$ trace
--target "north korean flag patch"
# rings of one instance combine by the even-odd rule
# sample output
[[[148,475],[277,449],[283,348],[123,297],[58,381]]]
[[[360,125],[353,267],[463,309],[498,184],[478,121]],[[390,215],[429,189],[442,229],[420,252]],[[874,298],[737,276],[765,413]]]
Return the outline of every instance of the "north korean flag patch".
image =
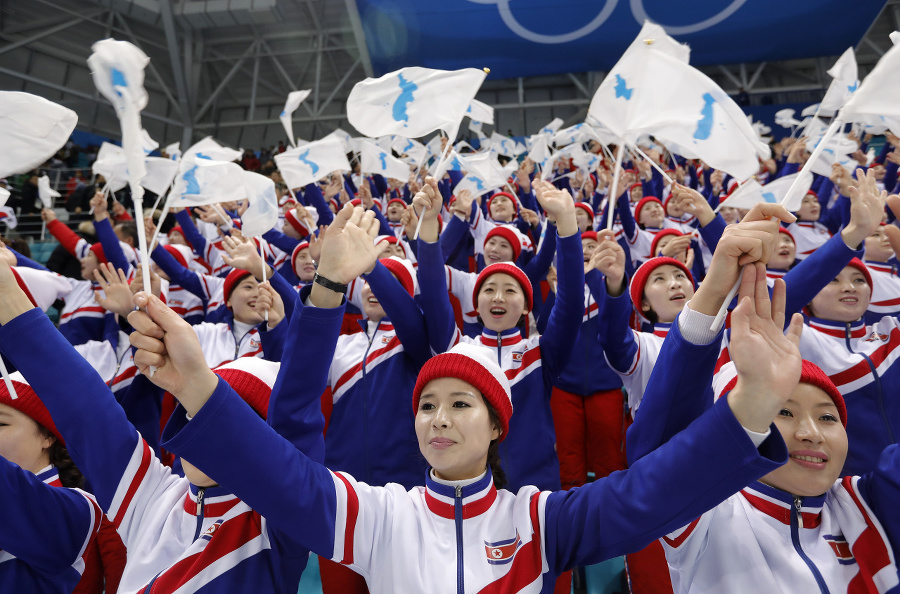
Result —
[[[521,539],[517,531],[514,538],[491,543],[491,542],[484,541],[487,560],[489,564],[496,565],[506,564],[512,561],[516,553],[522,545]]]
[[[823,539],[828,543],[835,554],[840,564],[845,565],[851,565],[856,563],[849,544],[846,540],[843,535],[838,535],[834,536],[830,535],[823,535]]]

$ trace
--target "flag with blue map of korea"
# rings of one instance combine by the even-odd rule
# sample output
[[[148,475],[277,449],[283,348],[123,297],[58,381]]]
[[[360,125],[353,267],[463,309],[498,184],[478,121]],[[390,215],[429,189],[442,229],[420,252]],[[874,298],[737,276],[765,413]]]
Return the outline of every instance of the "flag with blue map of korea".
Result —
[[[302,188],[311,183],[315,183],[335,171],[350,171],[351,167],[346,157],[342,141],[337,136],[330,136],[284,152],[275,156],[274,159],[288,186],[293,189]]]
[[[244,199],[247,195],[241,166],[233,162],[217,161],[189,155],[182,160],[179,171],[175,178],[167,204],[170,209],[211,204]]]
[[[456,71],[437,70],[419,67],[407,67],[376,79],[368,78],[356,84],[351,92],[347,102],[347,114],[349,122],[363,135],[373,137],[395,134],[408,138],[418,138],[439,129],[454,134],[486,75],[484,71],[470,68]]]
[[[360,143],[360,165],[361,173],[366,174],[379,174],[386,178],[391,178],[406,181],[409,179],[411,173],[410,166],[406,163],[394,157],[378,146],[373,141],[363,140]]]

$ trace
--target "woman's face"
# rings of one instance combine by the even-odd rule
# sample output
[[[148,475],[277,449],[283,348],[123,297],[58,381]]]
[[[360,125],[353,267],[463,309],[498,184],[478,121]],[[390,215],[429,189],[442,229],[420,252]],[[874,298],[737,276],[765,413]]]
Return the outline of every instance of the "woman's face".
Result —
[[[894,254],[883,226],[882,226],[874,233],[865,239],[865,256],[866,260],[877,262],[886,262],[895,255]]]
[[[661,227],[665,218],[665,212],[662,206],[658,203],[654,201],[645,204],[641,209],[639,223],[645,227],[657,228]]]
[[[183,245],[189,247],[187,242],[183,235],[179,232],[175,231],[169,235],[168,243],[172,245]]]
[[[790,456],[787,463],[762,478],[762,482],[797,496],[817,496],[827,491],[839,477],[847,456],[848,442],[846,431],[841,423],[837,408],[828,394],[821,389],[810,384],[800,383],[775,419],[775,423],[785,442]]]
[[[817,294],[810,304],[813,316],[827,320],[850,323],[860,319],[864,314],[870,302],[871,290],[863,274],[854,267],[846,266],[836,277]]]
[[[383,259],[388,258],[394,256],[398,257],[402,259],[406,259],[406,256],[402,246],[398,243],[392,243],[388,242],[388,247],[379,255],[379,259]]]
[[[576,220],[580,233],[584,233],[592,225],[593,221],[592,219],[585,210],[581,208],[577,208],[575,212]]]
[[[500,262],[514,262],[514,252],[512,247],[507,239],[497,236],[489,238],[485,244],[484,249],[485,263],[488,265]]]
[[[226,305],[232,310],[235,320],[244,323],[256,325],[262,322],[263,318],[257,311],[255,307],[259,294],[258,287],[259,283],[252,275],[248,275],[241,280],[233,290]]]
[[[49,448],[56,441],[54,437],[45,435],[38,423],[23,413],[5,404],[0,404],[0,455],[23,469],[36,474],[49,465]]]
[[[673,265],[666,264],[656,268],[649,276],[645,285],[642,301],[642,312],[654,311],[660,323],[671,323],[681,311],[688,300],[693,296],[694,290],[692,283],[685,273],[679,268]]]
[[[778,244],[768,264],[768,268],[776,270],[788,270],[795,260],[796,254],[796,247],[791,237],[784,233],[779,232]]]
[[[508,222],[513,220],[515,213],[515,207],[513,203],[508,197],[501,195],[497,195],[491,199],[490,210],[490,215],[494,220]]]
[[[491,420],[489,411],[480,392],[470,384],[454,377],[444,377],[429,382],[422,391],[415,419],[415,428],[420,450],[428,463],[434,470],[437,477],[446,480],[462,480],[479,476],[486,470],[488,449],[492,440],[499,438],[500,430]]]
[[[387,209],[386,216],[387,220],[391,222],[399,222],[405,209],[396,202],[389,205]]]
[[[380,303],[373,293],[368,283],[365,283],[361,291],[361,295],[363,306],[363,310],[367,318],[375,322],[380,322],[386,315]]]
[[[587,265],[590,261],[593,254],[599,245],[599,243],[592,239],[582,239],[583,254],[584,264]]]
[[[731,207],[725,206],[720,209],[720,213],[723,218],[727,224],[737,224],[740,220],[738,209]]]
[[[294,267],[297,272],[299,280],[303,282],[310,282],[314,279],[316,271],[316,267],[309,249],[302,249],[295,258],[294,263]]]
[[[216,486],[217,483],[196,467],[186,460],[182,458],[182,467],[186,477],[194,485],[202,488]]]
[[[80,262],[82,279],[93,282],[95,280],[93,272],[98,269],[100,263],[95,253],[90,250],[85,257],[81,258]]]
[[[799,221],[818,221],[821,213],[821,206],[816,196],[812,194],[808,194],[802,198],[800,209],[795,213]]]
[[[526,299],[521,286],[515,278],[505,273],[497,272],[488,277],[482,285],[478,295],[476,307],[485,327],[497,333],[515,327],[523,315],[527,315]]]

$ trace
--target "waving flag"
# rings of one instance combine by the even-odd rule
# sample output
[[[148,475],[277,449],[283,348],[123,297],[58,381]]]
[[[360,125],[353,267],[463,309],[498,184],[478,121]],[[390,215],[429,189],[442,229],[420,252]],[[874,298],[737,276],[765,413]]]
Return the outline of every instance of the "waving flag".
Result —
[[[144,188],[153,192],[159,196],[163,195],[172,183],[179,168],[179,162],[160,157],[146,157],[145,162],[147,173],[142,180],[141,184]]]
[[[849,156],[859,148],[859,144],[854,140],[848,138],[846,134],[836,134],[828,141],[817,159],[811,166],[811,172],[828,177],[831,175],[831,168],[834,163],[839,163],[846,168],[851,170],[855,169],[854,160]]]
[[[495,132],[492,133],[490,140],[491,152],[509,157],[516,157],[516,142],[510,138]]]
[[[215,161],[223,161],[230,162],[239,160],[242,155],[241,151],[222,146],[210,136],[205,138],[188,148],[184,153],[183,157],[194,156],[201,159],[207,159]]]
[[[302,90],[300,91],[294,91],[289,94],[283,110],[280,115],[279,118],[287,134],[288,139],[292,146],[296,146],[296,139],[293,132],[293,128],[292,115],[300,105],[311,92],[311,90]]]
[[[42,164],[56,153],[67,141],[77,122],[77,116],[74,111],[37,96],[26,93],[9,91],[0,91],[0,174],[0,178],[13,174],[26,172]]]
[[[465,115],[469,116],[472,120],[480,123],[492,125],[494,124],[494,108],[476,99],[472,99]]]
[[[376,79],[368,78],[355,85],[347,101],[347,118],[360,133],[373,138],[389,134],[395,134],[410,138],[418,138],[439,129],[445,130],[450,137],[455,137],[460,122],[487,74],[482,70],[470,69],[447,71],[416,67],[407,67]]]
[[[858,87],[858,69],[854,51],[852,47],[846,50],[831,68],[827,72],[833,79],[819,107],[820,113],[825,114],[839,110]]]
[[[786,128],[790,128],[801,124],[801,122],[794,118],[795,110],[790,108],[788,108],[777,111],[774,117],[776,124]]]
[[[894,45],[881,57],[876,65],[843,106],[838,116],[841,121],[848,122],[855,122],[859,121],[868,123],[869,118],[881,116],[890,120],[900,120],[900,102],[896,101],[900,93],[900,46]],[[891,128],[894,133],[900,132],[895,128]]]
[[[416,165],[423,163],[427,154],[427,149],[423,144],[415,140],[404,138],[397,136],[392,143],[391,148],[402,156],[406,155],[406,160]]]
[[[159,143],[154,140],[145,129],[141,129],[141,134],[142,148],[145,155],[149,155],[151,153],[159,147]]]
[[[178,161],[180,158],[182,153],[180,147],[180,142],[176,142],[171,144],[166,147],[165,151],[171,160]]]
[[[801,174],[797,173],[779,178],[763,186],[754,179],[749,180],[738,187],[724,200],[720,203],[719,208],[726,207],[749,209],[762,202],[775,203],[781,203],[795,179]],[[786,204],[785,207],[790,211],[795,211],[799,209],[802,198],[809,190],[813,179],[811,174],[804,174],[799,194],[799,200],[794,200],[792,204]]]
[[[243,171],[243,179],[246,195],[250,205],[241,216],[241,230],[244,235],[258,237],[272,229],[278,221],[279,214],[277,196],[274,183],[269,177],[253,172]]]
[[[243,169],[235,163],[208,159],[194,155],[188,155],[182,160],[180,169],[174,183],[167,202],[169,209],[204,205],[244,199],[247,194],[244,186]]]
[[[330,136],[297,148],[288,150],[275,156],[274,159],[287,184],[291,188],[301,188],[318,181],[335,171],[349,171],[351,167],[347,159],[341,141],[336,137]]]
[[[397,179],[403,181],[407,181],[410,176],[410,169],[409,165],[394,157],[374,143],[370,142],[361,142],[360,161],[360,166],[362,174],[378,174],[388,178]]]
[[[125,153],[121,147],[107,142],[103,142],[92,165],[92,170],[94,174],[103,176],[111,191],[115,192],[125,187],[128,183],[128,170]]]
[[[332,132],[319,140],[324,140],[332,138],[339,140],[345,153],[348,153],[352,151],[352,149],[350,145],[351,135],[342,129],[338,128]]]
[[[555,117],[550,123],[545,126],[541,128],[538,134],[543,134],[551,136],[555,134],[561,127],[564,122],[561,118]]]
[[[566,146],[575,143],[584,143],[590,140],[600,140],[588,124],[584,123],[580,123],[557,132],[553,137],[553,142],[559,147]]]
[[[42,203],[44,208],[53,209],[53,199],[61,196],[61,194],[55,190],[51,188],[49,177],[46,174],[38,178],[38,190],[39,198]]]
[[[7,206],[2,206],[4,207],[0,207],[0,223],[4,223],[9,229],[14,229],[17,225],[17,219],[15,213],[11,207]]]
[[[474,132],[480,136],[483,135],[482,128],[483,126],[481,122],[475,120],[471,120],[468,127],[470,131]]]

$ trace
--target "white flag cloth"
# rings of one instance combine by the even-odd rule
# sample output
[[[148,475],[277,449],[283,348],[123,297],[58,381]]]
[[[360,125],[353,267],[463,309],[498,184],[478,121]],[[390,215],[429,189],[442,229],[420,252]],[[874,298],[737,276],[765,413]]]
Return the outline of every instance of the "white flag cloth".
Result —
[[[854,122],[858,121],[867,122],[867,118],[882,116],[889,119],[900,119],[900,101],[896,101],[900,93],[900,46],[892,46],[879,60],[875,66],[843,106],[838,117],[845,122]],[[896,134],[899,130],[892,128],[892,132]]]
[[[502,185],[502,183],[491,185],[477,175],[469,173],[454,187],[454,193],[457,194],[465,190],[469,190],[473,196],[477,197]]]
[[[180,144],[178,141],[167,146],[165,150],[166,154],[170,156],[168,157],[172,160],[178,161],[180,158],[182,153],[180,148]]]
[[[324,140],[332,138],[339,140],[345,153],[349,153],[353,150],[350,144],[351,139],[351,135],[342,129],[338,128],[332,132],[319,140]]]
[[[26,172],[41,165],[51,157],[65,144],[75,127],[78,118],[74,111],[32,94],[9,91],[0,91],[0,174],[0,178],[13,174]]]
[[[128,167],[128,180],[134,189],[146,172],[144,164],[143,136],[140,121],[140,112],[147,105],[148,95],[143,86],[145,68],[149,62],[149,58],[137,47],[129,42],[106,39],[94,43],[92,47],[93,52],[87,61],[92,73],[95,86],[113,105],[120,120],[122,132],[122,144]]]
[[[465,115],[469,116],[473,121],[491,125],[494,125],[494,108],[476,99],[472,99]]]
[[[0,208],[4,207],[10,196],[10,192],[4,187],[0,186]]]
[[[392,149],[392,144],[394,139],[394,135],[388,135],[375,139],[375,144],[380,148],[386,152],[390,153]]]
[[[819,107],[820,114],[837,111],[843,106],[858,86],[858,69],[854,51],[852,46],[845,51],[831,68],[827,72],[833,79]]]
[[[244,199],[246,195],[243,177],[244,170],[238,165],[232,162],[211,160],[193,155],[188,155],[182,160],[180,169],[167,201],[169,209],[204,205]]]
[[[237,161],[242,157],[242,151],[222,146],[211,137],[207,137],[188,148],[184,153],[183,157],[194,156],[203,159],[207,159],[217,161],[224,161],[228,162]]]
[[[470,131],[474,132],[479,135],[483,134],[482,130],[483,126],[482,122],[477,121],[473,120],[470,120],[468,127]]]
[[[786,128],[790,128],[801,124],[801,122],[795,118],[794,119],[795,110],[791,108],[787,108],[777,111],[774,117],[775,123]]]
[[[145,164],[147,173],[142,180],[141,184],[144,188],[153,192],[159,196],[162,196],[173,182],[175,176],[179,169],[179,162],[160,157],[145,157]]]
[[[410,169],[409,165],[391,155],[373,142],[363,142],[361,145],[360,158],[360,169],[363,174],[379,174],[386,178],[391,178],[403,181],[407,181],[410,176]]]
[[[500,134],[495,131],[492,134],[490,139],[491,151],[495,153],[509,157],[515,157],[516,143],[513,139]]]
[[[585,123],[580,123],[557,132],[553,137],[553,142],[559,147],[566,146],[575,143],[583,143],[592,140],[600,140],[589,125]]]
[[[154,140],[145,129],[141,129],[141,134],[142,148],[145,155],[149,155],[151,153],[159,147],[159,143]]]
[[[427,150],[426,160],[431,158],[435,158],[440,156],[442,143],[440,133],[426,143],[426,152]]]
[[[61,196],[61,194],[55,190],[51,188],[49,176],[44,175],[38,178],[38,190],[39,198],[42,203],[44,208],[53,209],[53,199]]]
[[[801,174],[798,173],[782,177],[762,186],[755,180],[750,180],[740,186],[725,200],[721,203],[720,207],[726,206],[744,209],[749,209],[761,202],[781,203],[794,181]],[[786,204],[785,208],[793,213],[800,208],[800,203],[809,190],[813,179],[812,174],[807,172],[803,179],[800,189],[791,204]]]
[[[703,159],[706,163],[739,179],[746,179],[758,170],[758,158],[771,155],[768,146],[759,141],[742,110],[714,81],[687,63],[689,49],[666,35],[663,28],[646,22],[640,33],[597,90],[589,109],[591,115],[629,144],[633,144],[641,133],[649,133],[665,144],[669,142],[678,145],[684,157]]]
[[[277,223],[279,215],[277,196],[273,180],[266,176],[253,172],[243,171],[243,178],[246,195],[250,205],[241,216],[241,231],[243,235],[248,236],[259,237],[273,228]]]
[[[895,31],[891,33],[890,32],[889,37],[893,45],[898,45],[899,42],[900,44],[900,31]]]
[[[396,134],[409,138],[418,138],[439,129],[445,130],[451,138],[455,136],[462,118],[486,76],[485,71],[471,68],[454,71],[436,70],[418,67],[408,67],[387,74],[377,79],[368,78],[355,85],[347,100],[347,119],[360,133],[373,138],[389,134]]]
[[[532,147],[528,154],[531,161],[538,165],[543,169],[546,168],[550,160],[551,156],[548,146],[546,135],[540,134],[532,136]]]
[[[9,229],[14,229],[17,225],[17,219],[15,214],[12,208],[8,206],[0,207],[0,223],[4,223]]]
[[[856,167],[850,165],[854,160],[849,156],[859,148],[859,144],[855,141],[847,137],[847,134],[835,134],[826,144],[816,161],[811,166],[811,172],[828,177],[831,175],[831,168],[834,163],[839,163],[846,168],[852,171]],[[810,151],[814,150],[815,145],[809,147]]]
[[[287,134],[288,139],[292,146],[296,146],[296,139],[293,132],[293,128],[292,115],[300,105],[311,92],[311,90],[302,90],[289,93],[284,108],[279,117],[280,120]]]
[[[125,154],[122,148],[111,143],[103,142],[92,165],[92,170],[95,175],[102,175],[109,187],[110,191],[115,192],[125,187],[128,183],[128,168]]]
[[[413,139],[404,138],[396,136],[391,146],[392,149],[402,156],[406,155],[405,160],[419,166],[425,160],[427,153],[425,145]]]
[[[556,117],[548,124],[543,127],[539,130],[538,134],[545,134],[551,136],[553,135],[560,129],[564,122],[560,117]]]
[[[309,143],[301,147],[288,150],[274,157],[275,162],[282,174],[288,186],[293,189],[304,187],[310,183],[314,183],[335,171],[350,171],[351,167],[348,161],[341,142],[337,137],[326,137],[320,140]]]

